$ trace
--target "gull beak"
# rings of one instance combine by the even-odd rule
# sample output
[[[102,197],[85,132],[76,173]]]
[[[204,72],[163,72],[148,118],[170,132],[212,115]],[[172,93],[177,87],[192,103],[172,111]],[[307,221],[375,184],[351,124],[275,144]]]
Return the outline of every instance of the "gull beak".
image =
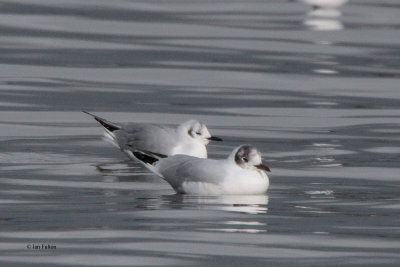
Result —
[[[271,172],[269,168],[268,166],[267,168],[267,166],[263,164],[258,164],[260,165],[255,165],[256,168],[262,170],[269,172]]]
[[[213,141],[223,141],[223,139],[215,136],[210,136],[212,137],[207,138],[208,140]]]

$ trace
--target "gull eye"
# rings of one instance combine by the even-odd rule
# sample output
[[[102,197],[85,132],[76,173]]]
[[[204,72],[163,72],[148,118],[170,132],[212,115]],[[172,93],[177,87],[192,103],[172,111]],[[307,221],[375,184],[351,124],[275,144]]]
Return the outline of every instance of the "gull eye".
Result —
[[[201,135],[201,133],[200,132],[196,132],[197,135]]]
[[[245,157],[243,157],[242,160],[247,163],[248,161],[249,160]]]

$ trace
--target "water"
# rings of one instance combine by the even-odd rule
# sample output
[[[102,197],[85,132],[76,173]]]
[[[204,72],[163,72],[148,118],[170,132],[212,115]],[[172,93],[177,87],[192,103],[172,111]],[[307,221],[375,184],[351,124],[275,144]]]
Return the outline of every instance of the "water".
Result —
[[[399,175],[400,149],[400,63],[399,4],[397,0],[353,0],[337,9],[313,9],[304,3],[292,1],[77,1],[20,0],[0,2],[0,209],[0,266],[159,266],[166,265],[257,266],[398,265],[400,261],[400,179]],[[212,158],[223,158],[237,145],[250,142],[261,149],[265,163],[272,169],[269,192],[264,196],[219,196],[201,197],[175,194],[168,184],[127,159],[118,150],[101,140],[102,129],[93,119],[82,113],[83,108],[112,120],[177,124],[189,118],[204,120],[213,134],[224,138],[224,142],[208,146]],[[47,249],[33,249],[43,244],[51,246]]]

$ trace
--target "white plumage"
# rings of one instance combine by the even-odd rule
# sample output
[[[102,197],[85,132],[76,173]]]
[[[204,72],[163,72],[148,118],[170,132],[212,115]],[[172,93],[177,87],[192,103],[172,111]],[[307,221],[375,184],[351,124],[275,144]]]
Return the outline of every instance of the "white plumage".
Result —
[[[256,194],[263,194],[267,191],[269,184],[269,179],[265,171],[270,171],[269,168],[262,164],[261,158],[261,154],[257,148],[247,145],[242,145],[233,150],[227,159],[217,160],[200,158],[184,155],[176,155],[163,158],[159,158],[151,154],[140,151],[133,151],[134,156],[153,172],[165,179],[173,188],[176,192],[181,193],[208,195],[231,194],[245,194],[249,195]]]
[[[223,141],[219,137],[212,137],[205,124],[195,120],[190,120],[185,122],[174,128],[163,125],[139,123],[114,123],[85,111],[82,111],[90,115],[104,127],[106,140],[115,145],[132,158],[136,159],[131,152],[136,150],[145,151],[150,151],[155,154],[170,155],[183,154],[201,158],[207,158],[207,151],[206,146],[211,140],[218,141]]]

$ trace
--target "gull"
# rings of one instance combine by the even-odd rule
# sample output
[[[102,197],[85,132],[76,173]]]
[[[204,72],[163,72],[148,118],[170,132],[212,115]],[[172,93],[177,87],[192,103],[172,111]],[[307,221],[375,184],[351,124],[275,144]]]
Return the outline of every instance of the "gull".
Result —
[[[152,154],[151,152],[133,151],[134,156],[147,168],[168,182],[177,193],[188,194],[211,195],[251,195],[264,194],[267,190],[269,186],[269,179],[267,173],[271,171],[266,165],[262,164],[261,153],[256,147],[249,145],[241,145],[233,150],[227,158],[219,160],[211,159],[198,158],[186,155],[179,155],[167,156]]]
[[[106,141],[110,141],[114,145],[119,148],[131,158],[137,159],[131,152],[135,150],[146,151],[150,151],[155,154],[159,154],[168,156],[172,155],[181,154],[202,158],[207,158],[207,151],[206,146],[211,140],[216,141],[222,141],[222,139],[211,135],[205,124],[195,120],[190,120],[182,123],[175,128],[169,127],[165,125],[140,123],[114,123],[90,113],[86,111],[82,111],[91,116],[105,128],[104,134]]]

